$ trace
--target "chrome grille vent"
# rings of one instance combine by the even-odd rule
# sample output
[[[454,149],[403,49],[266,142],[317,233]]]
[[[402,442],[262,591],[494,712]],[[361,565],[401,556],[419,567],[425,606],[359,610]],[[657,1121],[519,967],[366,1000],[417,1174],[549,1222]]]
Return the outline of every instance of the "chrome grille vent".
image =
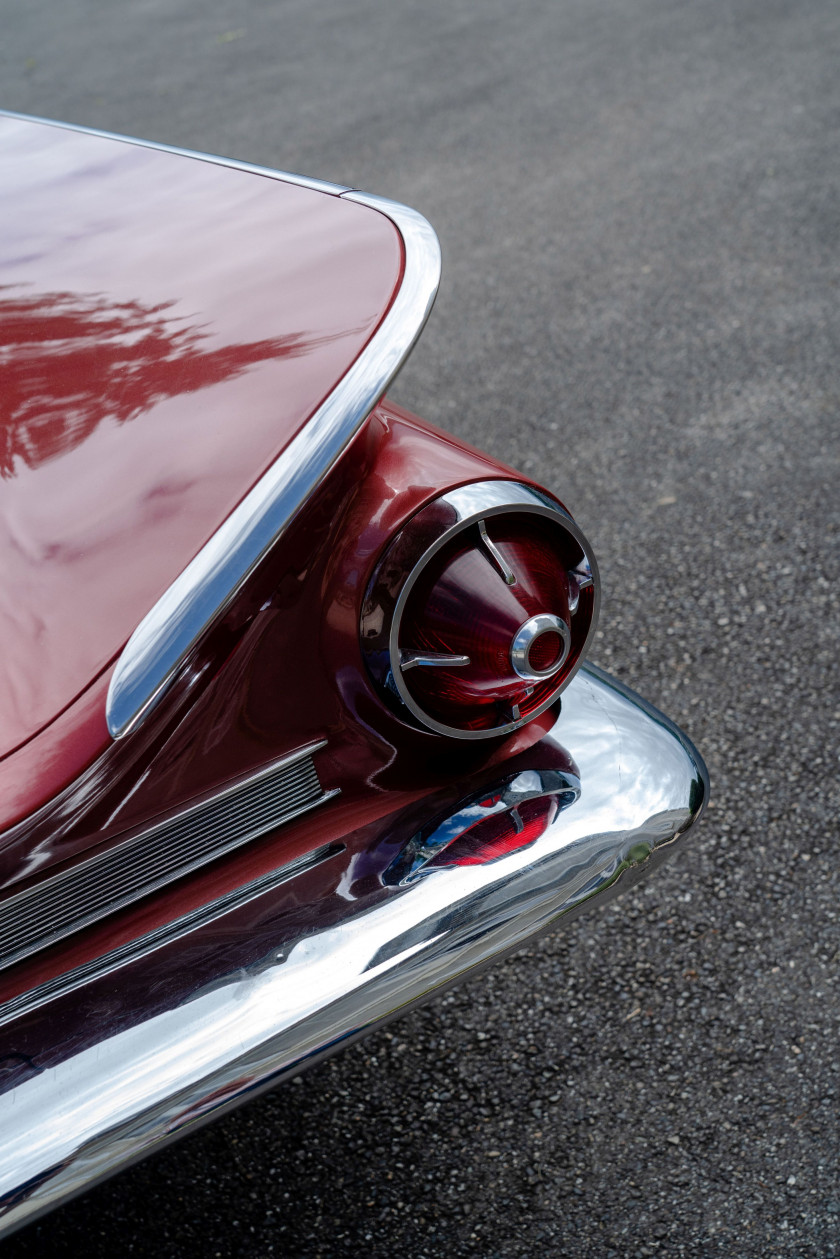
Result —
[[[311,756],[323,743],[310,747],[192,808],[0,903],[0,968],[9,966],[275,828],[338,793],[323,791]]]

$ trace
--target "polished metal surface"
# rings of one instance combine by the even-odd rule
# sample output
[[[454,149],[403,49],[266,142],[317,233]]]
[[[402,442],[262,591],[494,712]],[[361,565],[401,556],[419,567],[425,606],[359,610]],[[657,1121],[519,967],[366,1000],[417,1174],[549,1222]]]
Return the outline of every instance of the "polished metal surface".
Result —
[[[584,563],[577,568],[567,573],[569,584],[569,609],[572,614],[576,611],[581,593],[593,585],[594,580],[592,572],[588,564]]]
[[[387,671],[383,674],[383,652],[367,652],[367,665],[383,694],[395,694],[415,723],[436,733],[471,741],[509,734],[547,709],[577,672],[596,632],[600,602],[600,586],[597,567],[591,546],[572,517],[550,497],[534,488],[514,481],[480,481],[448,492],[418,513],[396,537],[372,581],[367,600],[373,599],[373,612],[363,612],[361,631],[362,650],[367,648],[368,624],[388,618]],[[405,653],[399,642],[402,616],[411,592],[431,559],[456,535],[477,524],[481,541],[485,546],[488,538],[486,520],[510,513],[541,516],[555,522],[574,538],[581,549],[589,585],[595,586],[592,621],[578,659],[562,684],[524,718],[514,704],[509,719],[490,729],[469,730],[448,725],[432,717],[417,703],[403,678]],[[392,610],[381,610],[373,593],[382,570],[387,571],[388,594],[398,592]],[[410,562],[399,580],[393,576],[405,556]],[[504,572],[507,566],[500,554],[501,576],[508,582]],[[400,560],[391,565],[390,556],[399,551]],[[528,679],[541,680],[543,675],[528,674]],[[568,628],[565,632],[564,642],[568,642]]]
[[[0,969],[6,968],[256,838],[267,833],[338,794],[323,791],[311,756],[323,742],[300,750],[197,805],[184,810],[160,824],[131,837],[53,877],[0,902]]]
[[[465,655],[448,655],[441,653],[421,653],[405,650],[401,650],[399,666],[403,672],[416,667],[452,668],[457,667],[467,667],[470,663],[470,657]]]
[[[663,857],[697,819],[709,791],[705,767],[690,743],[666,718],[603,673],[586,666],[565,692],[562,711],[550,733],[528,755],[543,768],[578,769],[581,794],[556,816],[534,845],[484,866],[438,869],[413,882],[356,897],[350,894],[354,861],[369,854],[347,855],[347,873],[318,915],[279,914],[269,946],[252,966],[235,966],[174,1000],[136,1014],[134,1023],[112,1026],[107,1016],[88,1029],[88,1040],[61,1042],[61,1022],[51,1021],[47,1005],[27,1040],[36,1070],[0,1096],[0,1229],[9,1231],[216,1114],[280,1080],[545,929],[605,899]],[[223,962],[231,937],[211,927],[205,947]],[[13,1054],[16,1043],[14,1020],[4,1028],[3,1046]],[[38,1035],[48,1065],[38,1070]]]
[[[344,195],[348,190],[345,186],[306,177],[224,157],[202,153],[184,148],[123,135],[103,130],[5,110],[0,110],[2,116],[46,125],[165,152],[180,156],[196,159],[285,182],[291,182],[310,189],[336,196]]]
[[[478,523],[479,536],[493,563],[507,585],[515,585],[517,581],[516,575],[510,567],[499,549],[490,537],[488,533],[485,520],[479,518]]]
[[[301,874],[307,872],[344,851],[342,843],[330,843],[303,855],[223,896],[112,951],[53,978],[0,1004],[0,1027],[37,1010],[56,997],[67,995],[89,983],[117,971],[124,964],[134,964],[155,951],[223,918]]]
[[[250,575],[333,466],[386,389],[413,346],[431,310],[440,278],[440,247],[433,229],[419,213],[386,199],[338,189],[338,194],[387,216],[403,237],[404,267],[401,285],[379,328],[344,377],[303,428],[138,625],[117,662],[109,687],[106,712],[109,732],[117,739],[138,725],[166,692],[201,635],[228,607]],[[275,172],[274,178],[298,183],[297,177]]]
[[[571,636],[567,624],[560,618],[551,614],[540,614],[530,618],[520,627],[512,643],[510,655],[512,666],[518,675],[527,681],[539,681],[551,676],[560,670],[568,655],[571,645]],[[531,665],[530,652],[537,639],[546,633],[558,634],[563,645],[560,655],[547,669],[540,670]]]

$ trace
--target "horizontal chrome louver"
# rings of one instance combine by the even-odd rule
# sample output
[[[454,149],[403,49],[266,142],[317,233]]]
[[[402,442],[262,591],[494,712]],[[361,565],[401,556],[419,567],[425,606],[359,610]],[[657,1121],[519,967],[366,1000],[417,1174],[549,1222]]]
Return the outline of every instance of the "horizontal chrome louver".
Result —
[[[0,1027],[22,1014],[37,1009],[56,997],[64,996],[89,982],[112,972],[125,963],[134,962],[190,933],[217,921],[284,883],[344,852],[344,844],[339,842],[323,845],[224,895],[104,954],[54,976],[33,988],[24,991],[0,1004]]]
[[[0,968],[6,967],[133,902],[251,840],[265,834],[338,793],[322,789],[311,755],[322,743],[303,750],[192,808],[0,903]]]

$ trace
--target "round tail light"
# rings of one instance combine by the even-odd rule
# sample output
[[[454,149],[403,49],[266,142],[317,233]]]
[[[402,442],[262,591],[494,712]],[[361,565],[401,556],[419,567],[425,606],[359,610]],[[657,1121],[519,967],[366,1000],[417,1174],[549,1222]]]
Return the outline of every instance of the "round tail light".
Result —
[[[595,627],[599,597],[597,569],[586,539],[565,510],[539,491],[514,482],[480,482],[447,493],[418,512],[393,539],[376,570],[366,593],[361,622],[361,645],[368,669],[378,690],[398,715],[413,725],[458,738],[475,739],[508,734],[550,706],[577,669]]]

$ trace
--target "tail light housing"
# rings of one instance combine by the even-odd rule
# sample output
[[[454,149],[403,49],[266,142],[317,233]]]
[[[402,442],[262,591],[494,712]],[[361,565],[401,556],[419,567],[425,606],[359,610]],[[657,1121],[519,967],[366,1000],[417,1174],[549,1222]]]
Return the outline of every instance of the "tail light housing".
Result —
[[[382,875],[385,885],[404,885],[440,868],[485,866],[533,845],[544,835],[560,812],[574,804],[580,795],[580,779],[569,771],[534,769],[512,775],[461,801],[456,811],[436,819],[413,836]]]
[[[518,482],[486,481],[449,491],[418,512],[393,539],[372,575],[363,606],[360,633],[363,656],[376,689],[393,711],[406,723],[447,736],[470,740],[507,735],[541,713],[556,699],[579,666],[596,627],[600,582],[591,548],[570,515],[546,494]]]

